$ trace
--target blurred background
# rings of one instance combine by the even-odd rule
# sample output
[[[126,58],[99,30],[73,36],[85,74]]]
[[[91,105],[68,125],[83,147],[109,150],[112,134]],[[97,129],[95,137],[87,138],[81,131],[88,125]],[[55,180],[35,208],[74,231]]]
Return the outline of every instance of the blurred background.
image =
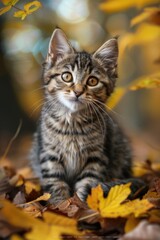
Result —
[[[41,67],[47,53],[47,49],[50,37],[56,26],[63,29],[75,48],[93,52],[105,41],[110,38],[118,35],[120,44],[119,73],[119,78],[116,85],[125,88],[136,79],[144,76],[148,76],[158,72],[160,65],[160,47],[159,49],[160,37],[159,27],[160,21],[160,12],[158,12],[154,21],[144,22],[131,27],[131,19],[143,12],[145,7],[158,7],[158,1],[146,1],[143,6],[138,6],[136,0],[134,5],[125,7],[121,6],[116,10],[105,10],[104,4],[108,1],[88,0],[41,0],[42,6],[40,9],[28,16],[23,20],[13,17],[14,8],[0,16],[0,157],[4,154],[9,142],[13,136],[22,120],[22,126],[18,136],[11,146],[8,156],[12,159],[19,160],[23,166],[23,159],[27,159],[27,153],[31,143],[32,135],[36,128],[36,124],[43,100],[42,82],[41,77],[42,71]],[[115,116],[126,130],[131,137],[134,147],[138,146],[135,154],[140,158],[152,158],[159,159],[160,147],[160,88],[155,87],[151,89],[143,89],[135,91],[127,91],[123,98],[119,99],[117,104],[113,108]],[[28,1],[21,1],[16,4],[21,9]],[[120,5],[123,4],[124,0],[119,0]],[[4,7],[1,2],[0,7]]]

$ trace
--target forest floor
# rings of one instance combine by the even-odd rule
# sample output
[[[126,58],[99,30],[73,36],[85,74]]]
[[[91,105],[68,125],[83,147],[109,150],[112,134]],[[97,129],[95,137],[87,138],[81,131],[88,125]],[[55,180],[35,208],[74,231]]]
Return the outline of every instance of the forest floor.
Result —
[[[50,193],[42,193],[38,180],[31,171],[28,160],[28,154],[31,142],[31,136],[24,136],[12,143],[9,153],[1,158],[0,169],[0,239],[4,239],[19,240],[23,239],[28,240],[75,239],[85,239],[89,238],[98,240],[105,239],[135,240],[143,239],[147,240],[154,239],[160,239],[160,151],[157,147],[149,146],[142,138],[132,137],[134,153],[134,161],[133,168],[134,178],[143,180],[145,184],[138,187],[135,193],[132,192],[130,183],[121,185],[117,185],[111,188],[107,197],[105,199],[101,187],[93,188],[85,203],[80,200],[76,195],[56,206],[49,204]]]

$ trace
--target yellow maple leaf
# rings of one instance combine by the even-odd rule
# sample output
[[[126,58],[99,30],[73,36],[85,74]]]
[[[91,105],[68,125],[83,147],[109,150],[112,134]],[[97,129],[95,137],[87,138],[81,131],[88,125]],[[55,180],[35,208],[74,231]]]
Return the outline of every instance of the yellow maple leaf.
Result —
[[[103,191],[100,185],[99,185],[96,187],[91,189],[91,195],[88,195],[87,200],[88,205],[91,209],[95,210],[99,210],[99,202],[101,198],[102,200],[103,196]]]
[[[108,0],[104,2],[105,3],[100,4],[100,9],[105,11],[108,12],[117,12],[125,10],[129,8],[131,8],[135,7],[140,8],[144,6],[158,2],[160,1],[158,0],[128,0],[130,1],[124,0]]]
[[[9,201],[0,199],[0,214],[6,222],[14,226],[21,227],[27,230],[30,229],[30,231],[29,232],[25,234],[25,239],[28,240],[34,239],[35,240],[50,240],[52,239],[61,240],[61,235],[64,234],[74,235],[78,236],[83,234],[79,232],[76,227],[76,220],[74,225],[72,221],[72,224],[70,226],[66,225],[67,224],[63,225],[57,220],[57,224],[55,224],[56,219],[57,219],[58,215],[53,213],[45,213],[44,217],[44,221],[39,220],[32,217],[27,214],[21,210],[17,208],[12,204]],[[64,223],[65,223],[69,220],[70,222],[69,218],[61,216],[60,220]],[[50,220],[52,217],[52,223]],[[49,217],[49,220],[46,219]]]
[[[148,200],[141,200],[137,199],[132,201],[128,201],[124,203],[123,203],[127,198],[131,192],[130,187],[131,183],[126,183],[128,184],[117,185],[111,188],[107,197],[108,198],[104,198],[102,194],[102,190],[100,190],[100,186],[98,186],[96,190],[94,187],[90,196],[88,196],[87,201],[89,207],[91,208],[94,206],[93,210],[98,210],[101,216],[104,217],[109,218],[126,217],[131,214],[134,214],[135,217],[137,217],[144,213],[153,206]],[[100,194],[98,195],[97,191],[100,191]],[[92,206],[92,199],[94,203]]]
[[[152,75],[147,76],[139,78],[139,79],[134,81],[129,88],[129,90],[134,90],[132,91],[136,90],[144,88],[142,89],[146,88],[147,89],[160,87],[160,72],[159,72],[157,73],[156,73]]]
[[[127,90],[128,89],[126,89],[122,87],[117,87],[114,92],[108,100],[106,104],[106,107],[111,108],[111,109],[115,107],[119,102],[121,99],[125,94]]]

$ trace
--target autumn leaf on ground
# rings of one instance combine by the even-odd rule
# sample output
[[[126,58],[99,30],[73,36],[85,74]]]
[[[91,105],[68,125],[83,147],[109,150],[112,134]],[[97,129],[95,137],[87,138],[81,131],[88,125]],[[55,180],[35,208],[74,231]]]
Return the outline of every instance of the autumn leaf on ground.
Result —
[[[136,219],[132,213],[128,218],[125,224],[125,228],[124,229],[125,233],[132,231],[139,223],[140,221],[141,220],[137,218]]]
[[[41,3],[38,1],[34,1],[32,2],[31,2],[27,4],[24,5],[24,10],[17,11],[14,13],[14,17],[21,18],[21,20],[23,20],[27,17],[26,16],[31,14],[35,11],[39,9],[41,7]]]
[[[30,216],[21,210],[17,208],[12,204],[9,201],[0,199],[0,216],[3,217],[4,221],[16,227],[20,227],[26,229],[27,232],[29,228],[30,230],[29,232],[25,233],[25,239],[28,240],[34,239],[35,240],[46,240],[55,239],[60,240],[62,234],[69,235],[74,235],[78,236],[82,234],[77,230],[76,225],[77,224],[75,220],[64,217],[53,213],[45,212],[44,216],[44,221],[34,218]]]
[[[130,1],[124,0],[106,0],[106,1],[100,4],[100,9],[110,13],[114,12],[118,12],[129,9],[130,8],[136,7],[137,8],[142,8],[144,6],[155,3],[159,2],[159,0],[128,0]]]
[[[153,8],[145,8],[143,12],[142,13],[131,20],[131,26],[133,26],[142,22],[146,20],[151,23],[158,25],[160,25],[160,8],[156,7],[151,7]]]
[[[87,201],[89,207],[95,210],[97,209],[102,217],[114,218],[121,217],[126,217],[131,214],[134,214],[136,218],[137,217],[144,213],[148,210],[154,206],[147,200],[146,199],[142,200],[136,199],[132,201],[128,201],[124,203],[123,203],[127,198],[131,192],[131,191],[130,187],[131,183],[126,183],[128,184],[117,185],[111,188],[111,189],[108,194],[107,198],[104,198],[102,194],[102,190],[100,186],[97,187],[92,189],[92,193],[88,196]]]

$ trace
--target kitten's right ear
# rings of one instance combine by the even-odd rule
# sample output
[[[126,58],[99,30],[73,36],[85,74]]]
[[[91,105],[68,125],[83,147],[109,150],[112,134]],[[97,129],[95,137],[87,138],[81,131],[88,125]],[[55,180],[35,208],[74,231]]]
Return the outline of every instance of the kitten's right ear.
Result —
[[[49,47],[46,61],[53,64],[59,59],[63,57],[65,54],[69,54],[74,53],[74,49],[72,47],[63,31],[60,29],[55,29],[52,35],[49,43]]]

